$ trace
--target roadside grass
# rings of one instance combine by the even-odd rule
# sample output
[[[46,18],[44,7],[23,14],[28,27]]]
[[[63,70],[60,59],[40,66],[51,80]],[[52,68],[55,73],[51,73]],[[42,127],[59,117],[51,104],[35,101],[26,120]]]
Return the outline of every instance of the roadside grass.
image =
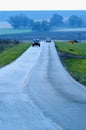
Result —
[[[73,57],[75,58],[70,58],[66,57],[64,58],[60,57],[63,64],[66,69],[70,74],[74,79],[75,77],[75,81],[76,80],[81,83],[81,84],[86,85],[86,58],[79,58],[75,57],[77,58]],[[69,54],[71,54],[81,56],[86,56],[86,44],[75,43],[77,44],[73,45],[69,44],[71,43],[61,42],[55,42],[56,47],[58,51],[63,52]],[[73,51],[70,51],[70,49],[73,49]]]
[[[73,45],[68,42],[55,42],[56,48],[60,50],[58,51],[65,52],[71,54],[83,56],[86,56],[86,44],[84,43],[85,44],[81,43],[76,43]]]
[[[12,62],[13,61],[23,53],[24,53],[24,51],[28,49],[31,45],[30,43],[19,43],[18,45],[14,45],[12,48],[8,48],[6,49],[1,53],[0,54],[0,68]]]
[[[73,77],[82,84],[86,85],[86,59],[81,59],[73,58],[69,59],[70,58],[63,60],[62,59],[63,64],[69,72],[72,77]]]

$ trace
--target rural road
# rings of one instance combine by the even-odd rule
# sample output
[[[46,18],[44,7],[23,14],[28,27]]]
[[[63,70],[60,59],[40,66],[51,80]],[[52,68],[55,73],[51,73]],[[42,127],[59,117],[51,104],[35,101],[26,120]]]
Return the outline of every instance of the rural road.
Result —
[[[86,130],[86,88],[82,85],[75,81],[68,73],[64,68],[60,61],[53,42],[51,43],[45,43],[43,40],[40,47],[31,47],[22,55],[16,60],[10,64],[0,69],[0,130]]]

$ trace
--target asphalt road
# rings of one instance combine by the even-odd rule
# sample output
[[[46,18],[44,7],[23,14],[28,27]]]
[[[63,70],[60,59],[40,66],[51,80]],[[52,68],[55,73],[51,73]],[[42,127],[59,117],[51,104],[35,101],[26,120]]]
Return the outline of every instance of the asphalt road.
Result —
[[[77,82],[70,76],[61,63],[57,53],[53,42],[49,43],[41,42],[41,47],[31,47],[20,57],[15,61],[9,65],[0,69],[0,130],[86,130],[86,88],[82,85]]]

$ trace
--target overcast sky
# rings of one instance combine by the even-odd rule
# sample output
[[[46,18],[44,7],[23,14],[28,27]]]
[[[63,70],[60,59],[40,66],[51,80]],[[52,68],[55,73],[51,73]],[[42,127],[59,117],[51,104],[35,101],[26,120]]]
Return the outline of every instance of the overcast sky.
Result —
[[[0,10],[86,10],[86,7],[85,0],[0,0]]]

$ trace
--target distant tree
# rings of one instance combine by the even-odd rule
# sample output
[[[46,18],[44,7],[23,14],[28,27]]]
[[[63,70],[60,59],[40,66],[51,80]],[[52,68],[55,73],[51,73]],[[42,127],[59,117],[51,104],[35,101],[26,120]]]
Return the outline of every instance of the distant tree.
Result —
[[[32,29],[33,31],[34,25],[35,23],[33,19],[29,19],[28,28]]]
[[[25,16],[21,14],[20,15],[12,16],[10,16],[8,21],[11,25],[12,27],[16,29],[19,28],[26,28],[28,25],[29,20],[28,17]]]
[[[48,21],[44,20],[42,20],[41,25],[41,31],[49,31],[50,29],[50,25]]]
[[[53,14],[53,15],[50,19],[50,25],[53,26],[61,26],[63,23],[63,17],[61,15],[57,14]]]
[[[69,21],[69,25],[73,27],[80,27],[82,24],[82,19],[79,17],[75,15],[71,15],[73,16],[70,16]]]
[[[16,15],[15,17],[11,16],[10,16],[8,21],[11,25],[13,28],[19,28],[21,26],[21,22],[20,17]]]
[[[22,19],[21,25],[23,28],[27,28],[30,20],[28,17],[24,16],[22,16],[21,21]]]
[[[81,17],[82,21],[82,27],[86,27],[86,15]]]
[[[37,22],[33,21],[32,28],[33,31],[41,31],[41,22],[37,21],[35,21]]]
[[[42,32],[45,31],[49,31],[50,30],[50,26],[48,21],[44,20],[40,21],[33,21],[31,24],[32,30],[35,31],[39,32],[42,31]]]

